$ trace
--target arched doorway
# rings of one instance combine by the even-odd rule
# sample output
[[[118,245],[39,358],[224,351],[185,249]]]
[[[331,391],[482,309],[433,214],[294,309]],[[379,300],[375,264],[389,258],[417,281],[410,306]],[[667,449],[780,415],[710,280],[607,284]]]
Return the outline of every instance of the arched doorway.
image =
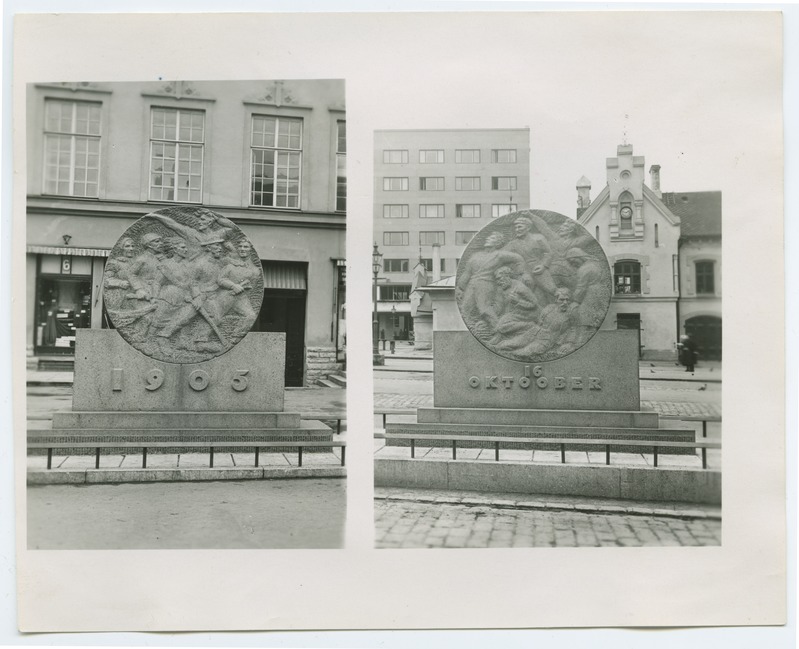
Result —
[[[685,333],[692,337],[698,348],[700,360],[721,360],[722,356],[722,323],[721,318],[713,316],[696,316],[685,321]]]

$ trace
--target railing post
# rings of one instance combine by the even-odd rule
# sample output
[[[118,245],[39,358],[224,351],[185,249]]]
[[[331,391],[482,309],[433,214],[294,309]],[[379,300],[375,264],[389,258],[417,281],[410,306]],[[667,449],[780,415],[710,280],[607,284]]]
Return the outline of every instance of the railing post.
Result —
[[[146,468],[147,464],[147,447],[143,447],[142,450],[143,454],[142,455],[142,468]]]
[[[346,446],[341,446],[341,467],[345,466],[345,464]]]
[[[386,412],[382,413],[383,429],[386,429],[387,413],[384,413]]]
[[[707,438],[707,420],[702,419],[702,434],[703,438]]]
[[[497,441],[495,441],[495,461],[499,462],[499,442]]]
[[[565,452],[565,443],[561,443],[560,445],[561,449],[561,462],[565,464],[566,463]]]
[[[606,461],[606,465],[610,465],[610,444],[606,444],[605,447]]]
[[[47,469],[50,470],[52,466],[52,454],[53,450],[52,448],[48,448],[47,457]]]
[[[210,445],[210,463],[209,461],[210,467],[208,468],[213,468],[214,466],[214,447]]]
[[[452,457],[454,461],[456,458],[456,440],[453,439],[452,442]]]
[[[259,467],[259,457],[260,447],[256,446],[255,447],[255,468]]]
[[[337,427],[336,434],[340,434],[341,432],[341,418],[337,419]]]
[[[702,453],[702,467],[703,469],[707,469],[707,448],[704,447],[701,449]]]
[[[654,467],[658,468],[658,446],[654,446],[653,449],[653,453]]]
[[[298,467],[302,467],[303,448],[300,444],[298,447]]]
[[[99,469],[100,455],[100,448],[98,447],[96,448],[95,463],[95,469]]]
[[[411,458],[414,459],[415,457],[415,439],[412,439],[410,440],[411,444]]]

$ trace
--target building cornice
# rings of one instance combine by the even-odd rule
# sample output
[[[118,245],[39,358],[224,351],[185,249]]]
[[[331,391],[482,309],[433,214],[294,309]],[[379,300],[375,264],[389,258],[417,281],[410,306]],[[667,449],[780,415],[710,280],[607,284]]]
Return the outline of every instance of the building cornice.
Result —
[[[42,214],[58,216],[88,216],[137,219],[156,210],[179,206],[186,206],[186,203],[142,203],[138,202],[52,198],[44,198],[36,196],[27,196],[27,214]],[[346,226],[346,213],[338,212],[268,210],[260,208],[246,208],[206,204],[195,206],[218,212],[236,223],[247,224],[282,225],[305,228],[318,228],[344,230]]]

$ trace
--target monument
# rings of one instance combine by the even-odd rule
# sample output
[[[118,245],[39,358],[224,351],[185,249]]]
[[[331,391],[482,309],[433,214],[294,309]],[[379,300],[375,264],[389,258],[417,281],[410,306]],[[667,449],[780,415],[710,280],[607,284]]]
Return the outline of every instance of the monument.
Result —
[[[458,448],[494,448],[487,436],[519,439],[501,444],[504,449],[558,450],[560,445],[524,441],[531,438],[685,441],[693,441],[694,430],[660,428],[658,413],[641,411],[640,403],[637,331],[602,330],[612,295],[611,269],[600,245],[581,225],[565,216],[545,210],[525,210],[496,218],[474,236],[461,257],[454,285],[454,304],[439,292],[436,307],[440,321],[457,321],[447,310],[457,305],[463,327],[434,331],[434,385],[433,408],[418,408],[416,423],[390,423],[386,425],[387,446],[408,446],[412,434],[428,436],[415,441],[416,446],[449,446],[447,435],[475,436],[483,439],[459,441]],[[569,450],[605,450],[587,445],[570,445]],[[693,449],[663,449],[662,453],[691,453]],[[610,450],[630,452],[629,448],[613,446]],[[641,446],[637,452],[652,452],[651,447]]]
[[[231,221],[207,209],[182,206],[155,211],[140,218],[127,229],[110,252],[103,283],[106,311],[115,330],[77,330],[72,411],[54,413],[51,435],[39,435],[36,441],[57,444],[59,439],[88,442],[116,442],[145,447],[154,442],[174,442],[171,452],[190,442],[195,453],[203,442],[225,451],[225,442],[240,444],[231,450],[246,452],[243,443],[287,442],[287,446],[269,449],[297,452],[291,441],[332,441],[332,430],[320,421],[302,420],[299,413],[284,412],[285,333],[250,332],[262,305],[264,280],[259,257],[245,234]],[[308,450],[330,451],[325,447],[313,447]]]

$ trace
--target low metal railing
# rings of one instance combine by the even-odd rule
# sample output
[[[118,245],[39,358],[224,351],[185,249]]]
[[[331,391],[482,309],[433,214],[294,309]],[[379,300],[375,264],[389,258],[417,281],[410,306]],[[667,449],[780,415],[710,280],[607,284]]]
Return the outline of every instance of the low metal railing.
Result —
[[[416,441],[450,441],[452,446],[452,459],[457,460],[457,442],[461,441],[493,443],[495,452],[495,461],[500,461],[500,444],[510,443],[541,444],[556,445],[560,447],[561,464],[566,464],[566,447],[571,446],[591,446],[604,447],[605,455],[605,465],[611,465],[611,447],[647,447],[653,449],[653,466],[658,467],[659,448],[686,448],[701,449],[702,463],[702,468],[707,470],[707,449],[721,449],[721,442],[695,441],[691,442],[646,440],[590,439],[539,437],[502,437],[482,435],[437,435],[406,433],[386,433],[386,440],[410,440],[411,459],[415,459]]]
[[[313,447],[332,448],[337,447],[341,449],[341,466],[345,466],[346,448],[346,441],[283,441],[261,442],[234,442],[228,441],[216,443],[201,442],[175,441],[122,442],[118,441],[100,442],[28,442],[28,449],[47,449],[47,470],[52,469],[52,458],[54,449],[95,449],[95,470],[100,468],[101,449],[108,448],[122,448],[141,449],[142,455],[142,468],[147,468],[147,462],[148,450],[162,448],[209,448],[209,468],[214,468],[214,457],[216,448],[254,448],[254,466],[259,468],[261,448],[297,448],[298,458],[298,466],[302,468],[303,460],[303,448]]]

